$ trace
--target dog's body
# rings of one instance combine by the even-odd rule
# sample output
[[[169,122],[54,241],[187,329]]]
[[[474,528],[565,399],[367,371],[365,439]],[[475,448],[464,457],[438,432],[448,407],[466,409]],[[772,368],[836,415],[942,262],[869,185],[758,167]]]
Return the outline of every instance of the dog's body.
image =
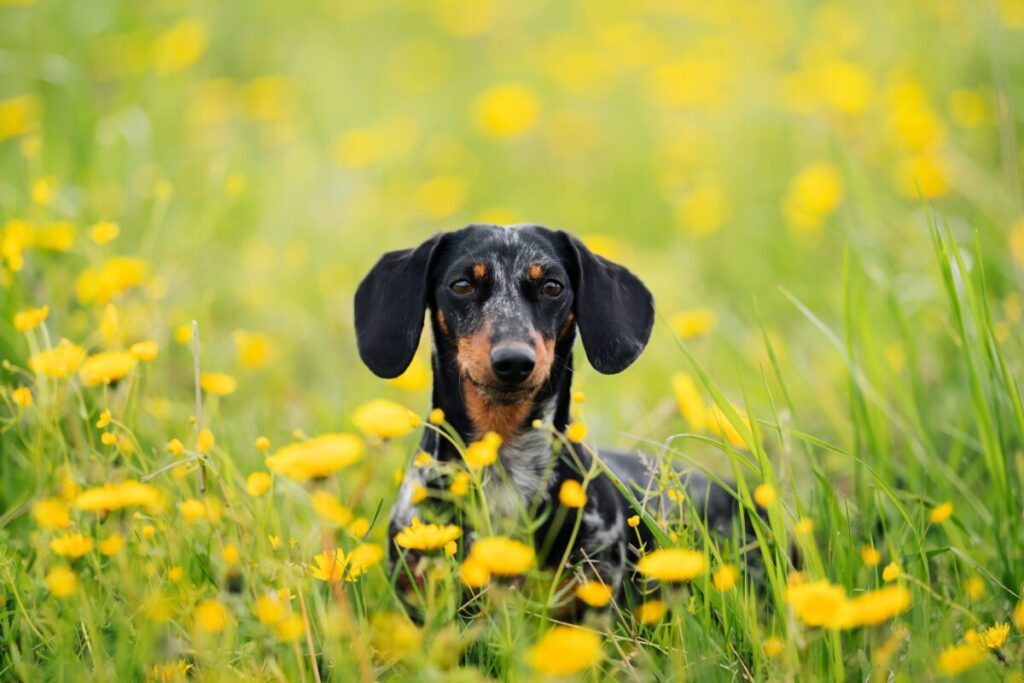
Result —
[[[627,270],[591,253],[581,242],[566,233],[532,225],[507,227],[476,225],[435,236],[416,249],[385,254],[360,286],[356,296],[356,326],[361,357],[378,376],[393,377],[404,371],[413,358],[421,332],[424,311],[429,309],[434,341],[432,403],[466,444],[494,431],[502,440],[496,465],[483,470],[483,492],[496,534],[538,519],[533,535],[541,563],[555,568],[566,557],[571,570],[620,590],[639,556],[654,549],[655,539],[645,523],[632,528],[626,520],[637,512],[610,477],[594,466],[590,452],[575,444],[568,447],[552,434],[565,432],[570,412],[573,347],[578,329],[589,361],[601,373],[617,373],[632,363],[647,344],[653,321],[653,299],[641,282]],[[409,468],[391,515],[390,536],[411,525],[413,517],[463,523],[449,493],[451,467],[463,461],[458,449],[433,429],[425,429],[420,448],[431,456],[431,464]],[[663,496],[654,463],[639,455],[600,453],[600,461],[658,519],[665,519],[674,505]],[[691,504],[716,526],[732,518],[732,498],[699,474],[681,475]],[[575,516],[557,515],[560,489],[566,480],[585,481],[589,475],[579,529],[574,533]],[[393,541],[388,548],[393,569],[398,564],[402,551]],[[473,529],[466,529],[464,552],[475,538]],[[414,504],[417,492],[426,489],[427,497]],[[414,569],[406,556],[402,570]]]

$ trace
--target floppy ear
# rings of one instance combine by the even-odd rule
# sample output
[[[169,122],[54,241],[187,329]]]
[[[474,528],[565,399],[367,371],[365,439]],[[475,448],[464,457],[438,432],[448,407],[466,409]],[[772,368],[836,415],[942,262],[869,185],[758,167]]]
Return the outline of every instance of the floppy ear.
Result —
[[[573,279],[575,316],[585,351],[590,364],[601,373],[610,374],[621,372],[638,358],[649,340],[654,318],[653,297],[641,281],[627,269],[591,252],[581,241],[565,232],[559,231],[568,244],[570,255],[570,273]]]
[[[394,378],[406,370],[414,357],[422,331],[427,300],[427,280],[433,253],[440,240],[440,234],[429,239],[418,247],[384,254],[356,290],[354,306],[357,343],[360,356],[372,372],[383,378]]]

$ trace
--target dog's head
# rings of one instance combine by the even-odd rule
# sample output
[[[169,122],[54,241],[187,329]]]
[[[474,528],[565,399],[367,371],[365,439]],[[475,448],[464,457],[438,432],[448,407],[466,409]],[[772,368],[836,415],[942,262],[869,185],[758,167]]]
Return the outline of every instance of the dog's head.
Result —
[[[501,405],[518,404],[532,398],[550,377],[559,341],[569,339],[577,326],[590,364],[603,374],[619,373],[637,359],[648,341],[653,321],[653,299],[643,283],[625,268],[592,253],[581,241],[565,232],[534,225],[512,226],[472,225],[460,230],[435,235],[418,247],[385,254],[361,283],[355,296],[355,322],[359,352],[366,365],[377,375],[389,379],[402,373],[410,364],[420,340],[425,310],[431,310],[438,331],[454,347],[460,374],[482,400]]]

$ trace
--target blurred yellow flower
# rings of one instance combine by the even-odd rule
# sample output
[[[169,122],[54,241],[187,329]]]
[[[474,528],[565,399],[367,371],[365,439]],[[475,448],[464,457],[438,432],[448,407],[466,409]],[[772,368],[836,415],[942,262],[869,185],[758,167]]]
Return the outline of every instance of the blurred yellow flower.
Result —
[[[58,221],[40,228],[36,236],[36,246],[41,249],[61,253],[69,251],[74,243],[77,231],[74,225],[67,221]]]
[[[71,534],[52,539],[49,545],[50,548],[55,554],[72,559],[80,558],[92,550],[94,543],[93,538],[77,534]]]
[[[365,434],[385,438],[397,438],[405,435],[414,429],[409,409],[393,401],[382,399],[376,399],[359,406],[353,416],[353,422],[359,430]]]
[[[48,573],[45,580],[48,591],[53,595],[57,597],[64,598],[68,597],[74,593],[78,585],[77,576],[71,569],[62,565],[51,568]]]
[[[882,557],[880,552],[873,546],[864,546],[861,550],[861,557],[864,564],[870,566],[877,566],[881,561]]]
[[[753,494],[754,501],[762,508],[767,508],[773,505],[777,499],[777,493],[774,487],[770,484],[762,483],[755,488]]]
[[[245,485],[246,492],[251,496],[256,497],[261,495],[271,488],[272,481],[271,476],[265,472],[253,472],[247,477]]]
[[[840,628],[845,619],[848,600],[844,589],[823,579],[813,582],[790,585],[786,592],[786,600],[793,608],[798,618],[808,626],[819,627]]]
[[[941,652],[937,661],[940,672],[948,676],[954,676],[962,673],[972,668],[983,661],[985,654],[984,648],[976,643],[965,642],[958,645],[949,646]]]
[[[469,555],[491,574],[502,576],[515,576],[523,573],[531,567],[535,558],[535,552],[533,547],[504,536],[492,536],[478,539],[473,545]]]
[[[269,335],[259,332],[249,332],[238,330],[233,335],[237,357],[241,366],[250,369],[261,369],[269,364],[272,354],[271,341]]]
[[[586,438],[588,430],[586,424],[577,420],[566,426],[565,436],[570,442],[577,443],[581,443]]]
[[[374,614],[370,621],[370,642],[377,654],[386,661],[391,662],[403,659],[420,650],[423,642],[423,632],[414,625],[404,613],[389,612]]]
[[[202,519],[206,516],[206,507],[201,500],[193,498],[189,498],[179,504],[179,509],[187,524],[192,524]]]
[[[86,353],[83,348],[68,341],[62,339],[57,347],[38,352],[30,357],[29,364],[32,371],[51,378],[66,379],[80,367],[86,358]]]
[[[491,577],[491,573],[487,565],[480,559],[471,555],[462,562],[459,571],[460,579],[465,586],[474,589],[481,588],[489,582]]]
[[[348,532],[353,536],[357,538],[362,538],[368,533],[370,526],[369,520],[365,517],[359,516],[348,527]]]
[[[276,624],[274,629],[276,637],[283,642],[291,642],[297,640],[305,633],[305,624],[301,616],[297,614],[292,614]]]
[[[522,135],[533,127],[539,117],[540,103],[534,92],[525,85],[520,83],[509,82],[492,86],[479,95],[473,106],[474,119],[478,129],[490,136],[503,139]]]
[[[49,498],[35,502],[32,507],[31,513],[37,524],[44,529],[63,529],[70,526],[70,518],[67,506],[65,502],[59,498]]]
[[[719,567],[714,574],[712,580],[714,587],[718,590],[722,592],[730,590],[734,587],[739,576],[739,572],[735,566],[726,564]]]
[[[97,429],[105,429],[111,424],[112,420],[112,414],[108,409],[104,409],[101,413],[98,419],[95,424]]]
[[[237,564],[240,560],[240,553],[236,545],[232,543],[227,543],[222,549],[221,556],[226,565],[231,566]]]
[[[168,579],[173,583],[177,583],[181,581],[184,576],[184,570],[179,566],[174,566],[169,569],[168,574]]]
[[[236,379],[229,374],[217,372],[204,372],[200,374],[200,385],[203,391],[213,395],[224,396],[232,394],[237,390],[238,384]]]
[[[1024,630],[1024,600],[1021,600],[1016,607],[1013,614],[1014,623],[1019,630]]]
[[[81,366],[79,370],[79,376],[85,386],[89,387],[110,384],[127,376],[134,368],[138,361],[136,357],[130,353],[122,351],[109,351],[95,354],[88,357]]]
[[[157,74],[168,75],[182,71],[196,62],[205,51],[209,40],[209,33],[205,24],[196,18],[187,18],[176,23],[157,37],[152,48],[153,67]]]
[[[468,193],[468,188],[464,179],[454,175],[441,175],[428,179],[413,189],[411,199],[411,204],[416,213],[427,219],[434,220],[440,220],[453,216],[464,206]]]
[[[278,623],[284,618],[285,612],[285,606],[281,599],[276,592],[269,592],[257,598],[254,605],[254,612],[260,622],[264,624],[271,625]]]
[[[890,582],[894,581],[901,576],[901,570],[898,564],[894,562],[892,562],[883,569],[882,575],[883,581]]]
[[[562,484],[559,491],[559,500],[561,504],[568,508],[581,508],[585,506],[587,501],[587,495],[582,485],[579,481],[571,479],[567,479]]]
[[[777,636],[771,636],[766,639],[762,645],[763,651],[766,657],[770,659],[776,657],[784,651],[785,647],[785,642]]]
[[[467,447],[463,456],[468,467],[475,470],[493,464],[497,459],[502,440],[500,436],[493,432],[488,432],[481,440],[470,443]]]
[[[681,372],[673,375],[671,380],[673,393],[680,413],[687,422],[692,430],[696,432],[704,431],[707,425],[707,413],[704,400],[698,389],[694,379],[689,373]]]
[[[413,517],[411,526],[404,528],[395,535],[394,540],[397,545],[403,548],[422,551],[432,551],[442,548],[448,543],[462,537],[462,529],[457,526],[453,525],[423,524],[418,517]]]
[[[729,220],[731,212],[727,193],[720,180],[715,177],[707,177],[692,187],[682,198],[677,207],[677,220],[680,227],[689,235],[702,236],[714,233],[721,229]]]
[[[430,4],[440,28],[447,33],[454,36],[463,38],[482,34],[488,31],[497,21],[499,8],[503,5],[496,0],[433,0]]]
[[[412,484],[412,492],[410,496],[410,503],[414,505],[418,504],[427,498],[429,494],[428,489],[418,482]]]
[[[372,567],[379,563],[383,559],[384,553],[380,545],[369,543],[364,543],[355,547],[349,554],[347,558],[348,566],[348,573],[347,580],[352,581],[358,578]]]
[[[258,450],[263,452],[267,451],[271,447],[271,443],[269,439],[264,436],[260,436],[255,440],[254,445]]]
[[[303,482],[308,479],[325,477],[356,462],[361,458],[364,448],[363,442],[356,436],[346,433],[327,434],[305,441],[291,444],[277,451],[266,459],[267,468]]]
[[[460,497],[465,496],[468,492],[471,479],[467,473],[463,472],[458,472],[453,478],[450,487],[450,492],[453,496]]]
[[[348,508],[340,503],[336,497],[327,491],[321,490],[317,490],[311,497],[312,506],[315,512],[322,520],[330,522],[340,527],[346,526],[351,522],[353,515],[352,511]]]
[[[174,338],[177,343],[185,345],[186,344],[191,344],[193,337],[193,328],[191,323],[184,323],[177,326],[174,330]]]
[[[927,199],[939,198],[948,194],[950,187],[950,171],[948,162],[944,156],[938,152],[929,150],[907,156],[898,162],[895,171],[895,179],[897,187],[906,197],[913,199],[920,197]]]
[[[17,313],[14,318],[14,327],[19,332],[25,332],[38,327],[41,323],[47,319],[49,312],[49,306],[45,305],[38,308],[32,308],[23,310]]]
[[[127,480],[120,483],[106,484],[100,487],[87,489],[76,497],[75,504],[80,510],[92,512],[103,512],[139,506],[154,509],[160,507],[161,497],[157,489],[149,485],[133,480]]]
[[[580,600],[591,607],[598,608],[606,606],[611,601],[613,594],[611,587],[599,581],[585,581],[577,586],[575,592],[575,596]]]
[[[688,581],[704,573],[707,567],[706,559],[703,553],[698,551],[679,548],[666,548],[655,550],[641,557],[637,564],[637,570],[645,577],[668,582],[679,582]]]
[[[33,396],[30,388],[26,387],[20,387],[11,391],[11,399],[16,405],[22,408],[29,408],[33,403]]]
[[[428,420],[431,424],[435,425],[439,425],[443,424],[445,420],[445,416],[444,411],[440,408],[433,408],[429,414]]]
[[[216,440],[212,431],[208,428],[203,428],[197,436],[196,449],[200,454],[207,454],[216,446]]]
[[[115,445],[118,441],[118,437],[114,433],[110,432],[105,432],[101,434],[101,442],[105,445],[110,446]]]
[[[968,597],[973,600],[981,598],[985,591],[985,584],[982,578],[976,574],[969,577],[965,586]]]
[[[812,519],[805,517],[801,517],[794,526],[794,529],[798,535],[807,536],[813,533],[815,526],[814,522]]]
[[[930,522],[935,524],[942,523],[950,519],[954,510],[953,505],[949,500],[932,509],[929,515]]]
[[[135,343],[130,346],[129,351],[136,359],[146,362],[153,361],[157,356],[159,352],[159,345],[154,341],[149,340]]]
[[[57,186],[55,180],[51,177],[45,177],[37,180],[33,183],[31,191],[31,197],[33,202],[40,205],[46,205],[50,203],[56,195]]]
[[[836,211],[844,197],[844,182],[841,172],[834,164],[826,162],[818,162],[805,167],[791,181],[783,203],[783,212],[791,227],[798,230],[813,230],[818,228],[824,219]]]
[[[1008,623],[997,623],[992,626],[985,629],[981,634],[981,640],[985,647],[995,650],[1000,649],[1004,644],[1009,634],[1010,626]]]
[[[422,391],[429,387],[431,383],[431,374],[429,368],[422,362],[418,360],[414,360],[404,372],[399,376],[388,381],[389,384],[405,391],[416,392]]]
[[[220,632],[227,626],[230,616],[228,610],[222,603],[215,599],[208,599],[200,603],[196,608],[194,616],[196,628],[201,631],[212,633]]]
[[[125,542],[123,536],[118,533],[114,533],[104,539],[98,544],[98,548],[101,553],[106,556],[113,556],[120,552],[123,547]]]
[[[669,323],[674,333],[682,339],[686,340],[707,335],[715,328],[717,317],[713,309],[702,307],[674,313],[669,317]],[[690,376],[681,372],[679,376]]]
[[[629,527],[633,528],[637,528],[640,524],[641,520],[639,515],[633,515],[627,519],[627,523]]]
[[[890,586],[882,589],[862,593],[846,603],[836,624],[841,628],[852,628],[860,626],[873,626],[889,620],[908,609],[911,603],[911,593],[905,586]]]
[[[75,286],[76,296],[80,303],[103,305],[132,288],[140,285],[148,273],[150,265],[141,258],[121,256],[112,258],[97,266],[84,269],[77,279]]]
[[[172,438],[166,445],[166,450],[172,454],[172,455],[179,456],[184,452],[184,446],[180,440],[176,438]]]
[[[534,670],[549,675],[567,675],[576,673],[592,667],[602,657],[601,638],[597,633],[580,627],[559,625],[551,629],[535,644],[528,649],[526,655],[527,662]]]
[[[649,625],[661,620],[667,611],[667,605],[661,600],[650,600],[642,603],[635,611],[634,615],[637,621],[642,624]]]
[[[119,236],[120,232],[119,224],[109,221],[101,221],[90,227],[90,239],[98,245],[104,245],[114,240]]]
[[[145,540],[151,540],[155,537],[156,533],[156,529],[151,525],[148,524],[141,527],[141,534]]]
[[[34,95],[20,95],[0,101],[0,142],[9,138],[25,134],[35,129],[38,119],[39,102]]]

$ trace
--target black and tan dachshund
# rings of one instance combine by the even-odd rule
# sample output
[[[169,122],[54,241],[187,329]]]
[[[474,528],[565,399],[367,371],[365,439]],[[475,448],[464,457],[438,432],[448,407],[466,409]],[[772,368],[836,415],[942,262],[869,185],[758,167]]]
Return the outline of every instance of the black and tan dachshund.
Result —
[[[582,480],[593,464],[588,450],[552,437],[553,431],[564,432],[570,417],[573,347],[578,332],[589,363],[602,374],[620,373],[635,361],[648,343],[654,319],[653,297],[641,281],[627,269],[591,252],[580,240],[566,232],[535,225],[474,225],[434,236],[416,248],[386,253],[361,283],[355,297],[355,323],[360,356],[379,377],[394,378],[414,360],[427,310],[434,338],[432,401],[466,444],[494,431],[502,438],[497,465],[484,471],[484,496],[496,531],[522,527],[522,510],[532,510],[538,525],[533,534],[540,563],[553,567],[568,557],[568,574],[596,575],[616,591],[632,583],[633,566],[641,553],[654,549],[655,539],[644,523],[632,529],[626,521],[637,511],[604,471],[589,481],[578,531],[573,532],[575,516],[557,515],[560,488],[567,479]],[[425,429],[420,446],[439,466],[410,466],[390,517],[390,537],[409,525],[414,517],[446,522],[461,520],[447,490],[452,463],[461,463],[459,451],[435,430]],[[600,452],[599,459],[657,517],[664,517],[665,505],[653,462],[641,455]],[[732,497],[698,473],[683,474],[689,499],[712,527],[728,527],[736,508]],[[409,554],[399,563],[403,551],[392,541],[389,545],[390,565],[406,573],[416,570]],[[474,532],[466,528],[464,553],[473,542]],[[427,490],[427,498],[414,504],[414,490]]]

